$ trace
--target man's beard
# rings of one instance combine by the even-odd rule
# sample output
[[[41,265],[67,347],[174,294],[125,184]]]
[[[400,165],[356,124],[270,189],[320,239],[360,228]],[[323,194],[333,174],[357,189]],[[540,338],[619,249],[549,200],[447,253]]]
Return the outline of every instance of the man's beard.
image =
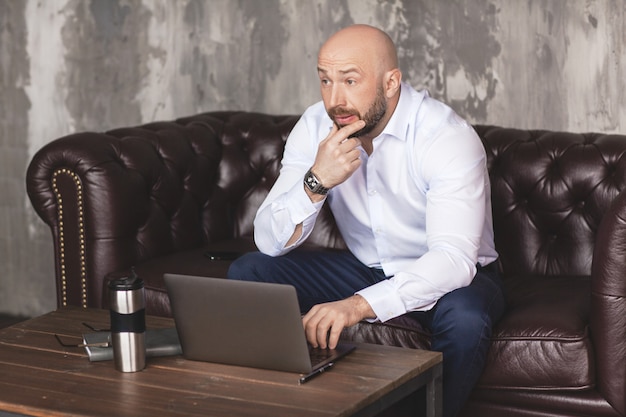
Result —
[[[363,128],[349,136],[349,138],[354,138],[363,136],[368,134],[375,129],[386,113],[387,109],[387,104],[382,87],[379,87],[374,102],[363,117],[361,117],[360,113],[355,110],[350,110],[339,107],[334,107],[328,111],[328,114],[334,122],[335,116],[340,115],[344,116],[349,114],[357,116],[358,119],[364,120],[366,124]],[[339,128],[343,127],[336,122]]]

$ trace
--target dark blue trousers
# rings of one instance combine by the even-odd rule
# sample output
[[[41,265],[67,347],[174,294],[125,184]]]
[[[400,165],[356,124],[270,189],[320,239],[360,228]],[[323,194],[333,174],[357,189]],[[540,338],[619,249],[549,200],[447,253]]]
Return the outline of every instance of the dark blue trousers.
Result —
[[[466,402],[473,387],[481,375],[489,348],[492,326],[502,315],[505,305],[500,279],[496,268],[489,266],[480,268],[469,286],[455,290],[443,296],[430,311],[407,313],[432,332],[431,349],[443,353],[443,387],[444,417],[456,416]],[[233,279],[290,284],[296,289],[303,314],[316,304],[344,299],[352,295],[357,291],[387,278],[381,270],[365,266],[348,251],[317,252],[313,251],[295,250],[283,256],[271,257],[258,252],[249,253],[234,261],[228,272],[228,278]]]

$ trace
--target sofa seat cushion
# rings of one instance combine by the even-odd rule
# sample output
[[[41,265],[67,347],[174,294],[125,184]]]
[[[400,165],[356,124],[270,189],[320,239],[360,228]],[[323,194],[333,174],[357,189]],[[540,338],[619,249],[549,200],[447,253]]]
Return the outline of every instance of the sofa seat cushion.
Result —
[[[507,312],[495,328],[485,370],[479,382],[479,387],[501,389],[544,390],[585,390],[595,385],[594,352],[589,335],[590,277],[570,276],[517,276],[505,278],[505,296],[507,300]]]

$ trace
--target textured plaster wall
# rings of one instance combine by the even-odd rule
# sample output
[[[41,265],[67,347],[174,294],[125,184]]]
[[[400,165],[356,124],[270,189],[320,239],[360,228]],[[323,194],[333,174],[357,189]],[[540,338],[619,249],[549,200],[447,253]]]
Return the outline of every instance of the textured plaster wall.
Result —
[[[32,210],[25,194],[24,174],[31,155],[51,139],[79,130],[99,130],[188,115],[203,111],[230,109],[297,114],[319,98],[315,70],[317,49],[327,36],[350,23],[370,23],[388,31],[397,44],[404,79],[447,102],[469,121],[514,127],[626,133],[626,3],[622,0],[328,0],[0,0],[0,266],[0,312],[34,315],[55,309],[51,234]]]

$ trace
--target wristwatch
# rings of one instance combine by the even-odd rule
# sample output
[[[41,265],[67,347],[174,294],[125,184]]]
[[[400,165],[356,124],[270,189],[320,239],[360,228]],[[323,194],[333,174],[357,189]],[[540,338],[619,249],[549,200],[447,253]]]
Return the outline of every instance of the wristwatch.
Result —
[[[311,192],[316,194],[325,195],[329,192],[329,188],[324,187],[318,178],[312,172],[310,168],[304,176],[304,184]]]

